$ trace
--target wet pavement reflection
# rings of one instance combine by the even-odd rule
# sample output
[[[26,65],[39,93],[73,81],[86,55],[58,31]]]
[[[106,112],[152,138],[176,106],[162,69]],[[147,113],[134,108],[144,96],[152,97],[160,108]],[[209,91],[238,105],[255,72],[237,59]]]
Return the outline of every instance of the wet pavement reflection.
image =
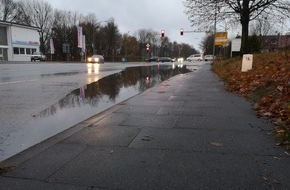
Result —
[[[81,87],[73,91],[54,105],[46,109],[37,116],[41,118],[51,116],[59,112],[64,109],[75,109],[79,112],[84,112],[88,109],[82,109],[82,107],[90,106],[94,111],[91,113],[85,113],[89,115],[95,114],[113,105],[131,97],[152,87],[171,77],[179,74],[183,74],[191,71],[186,68],[186,66],[158,65],[153,66],[139,67],[131,67],[127,68],[121,72],[103,78],[97,81],[87,85]],[[98,73],[97,65],[92,65],[92,67],[88,67],[88,74],[93,72]],[[70,117],[75,118],[72,114]]]
[[[22,126],[17,133],[12,134],[1,146],[0,151],[0,161],[10,157],[17,153],[30,147],[42,141],[67,129],[72,126],[101,112],[156,85],[157,85],[175,75],[191,72],[186,66],[176,66],[164,64],[160,65],[135,67],[129,67],[118,73],[107,76],[96,81],[90,84],[81,87],[73,91],[53,105],[37,114],[33,116],[30,121]],[[91,65],[86,69],[90,77],[97,76],[101,72],[98,65]]]

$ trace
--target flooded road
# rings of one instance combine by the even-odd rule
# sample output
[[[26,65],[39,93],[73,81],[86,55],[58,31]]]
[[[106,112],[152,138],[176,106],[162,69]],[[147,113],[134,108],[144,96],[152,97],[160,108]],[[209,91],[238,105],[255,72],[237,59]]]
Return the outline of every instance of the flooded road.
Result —
[[[115,105],[152,87],[176,75],[190,72],[196,69],[195,65],[189,69],[184,65],[165,64],[141,66],[120,67],[114,68],[108,68],[115,71],[105,73],[102,69],[100,65],[91,64],[86,66],[86,70],[59,71],[56,73],[42,73],[39,80],[43,79],[52,81],[39,84],[32,78],[26,76],[25,80],[36,86],[31,89],[34,93],[29,93],[29,87],[25,88],[20,86],[22,79],[15,83],[6,81],[6,87],[1,87],[7,91],[14,91],[7,86],[11,83],[14,88],[21,88],[24,94],[18,96],[14,94],[15,103],[6,95],[9,104],[5,103],[5,95],[1,94],[2,99],[0,104],[2,105],[0,114],[1,118],[0,161],[1,161],[64,130]],[[61,96],[57,90],[64,88],[77,86],[70,77],[78,78],[77,77],[83,78],[86,73],[85,83],[79,82],[79,86],[53,103],[51,102]],[[45,96],[40,98],[32,97],[28,97],[37,92],[42,92],[37,96]],[[16,113],[19,109],[23,112],[26,108],[29,115],[21,113]],[[58,82],[59,76],[65,77],[60,84]],[[41,105],[35,109],[33,104]],[[26,105],[26,100],[32,104]],[[54,88],[49,90],[51,84]],[[43,101],[46,97],[48,101]],[[116,69],[121,71],[116,72]],[[53,99],[48,97],[53,96]],[[16,98],[22,99],[21,101]]]

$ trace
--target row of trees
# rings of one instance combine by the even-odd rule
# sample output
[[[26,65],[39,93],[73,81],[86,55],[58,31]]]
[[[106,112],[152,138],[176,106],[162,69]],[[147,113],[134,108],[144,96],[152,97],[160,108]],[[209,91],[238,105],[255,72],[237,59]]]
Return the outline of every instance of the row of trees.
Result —
[[[242,27],[242,42],[241,53],[249,53],[250,49],[249,29],[251,21],[258,21],[260,24],[260,36],[261,34],[262,26],[262,22],[266,20],[276,25],[281,24],[282,26],[285,22],[285,20],[290,18],[290,0],[185,0],[184,5],[186,9],[186,12],[192,24],[198,27],[202,30],[205,29],[213,31],[217,31],[216,30],[220,24],[225,25],[229,27],[235,28],[240,24]],[[205,19],[208,22],[204,22]]]
[[[50,54],[50,49],[49,42],[51,38],[53,39],[55,48],[55,53],[52,57],[56,60],[81,60],[81,50],[77,46],[77,27],[80,26],[83,28],[83,33],[86,37],[86,52],[88,56],[96,53],[105,55],[107,61],[113,61],[122,57],[126,57],[130,61],[145,60],[148,55],[146,51],[146,44],[150,43],[150,48],[149,55],[155,55],[173,57],[186,57],[198,51],[188,44],[173,42],[172,43],[168,37],[163,37],[161,38],[159,33],[150,29],[141,29],[135,32],[131,35],[129,32],[125,34],[121,34],[113,18],[106,21],[102,21],[98,20],[96,15],[92,13],[85,15],[75,12],[54,9],[49,3],[43,1],[33,0],[0,0],[0,20],[38,27],[40,36],[40,50],[46,54]],[[64,47],[69,47],[65,51]]]

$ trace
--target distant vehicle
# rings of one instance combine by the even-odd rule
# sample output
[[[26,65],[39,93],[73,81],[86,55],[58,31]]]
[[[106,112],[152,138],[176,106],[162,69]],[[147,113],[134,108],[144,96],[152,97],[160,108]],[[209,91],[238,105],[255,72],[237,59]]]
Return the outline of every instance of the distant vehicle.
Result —
[[[180,57],[176,60],[179,62],[183,62],[184,60],[184,58],[182,57]]]
[[[190,56],[185,60],[190,61],[202,61],[203,59],[203,55],[201,54],[194,54]]]
[[[31,61],[35,61],[38,60],[42,61],[46,61],[46,55],[42,54],[44,53],[38,52],[34,52],[31,56]]]
[[[159,60],[161,62],[173,62],[173,60],[169,57],[160,57]]]
[[[94,56],[90,57],[87,58],[87,62],[91,63],[95,63],[104,64],[104,57],[101,55],[92,55]]]
[[[204,58],[205,61],[210,61],[214,60],[214,56],[212,55],[205,55]]]
[[[159,57],[157,56],[153,56],[149,58],[149,62],[159,62]]]

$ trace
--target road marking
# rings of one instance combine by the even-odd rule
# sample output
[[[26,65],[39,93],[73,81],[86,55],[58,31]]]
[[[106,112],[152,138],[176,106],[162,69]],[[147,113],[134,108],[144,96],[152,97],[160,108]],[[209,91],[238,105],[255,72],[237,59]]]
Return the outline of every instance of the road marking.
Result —
[[[26,80],[20,81],[16,81],[4,82],[0,83],[0,85],[9,84],[13,84],[27,82],[31,82],[39,80],[37,79],[33,79],[31,80]]]

